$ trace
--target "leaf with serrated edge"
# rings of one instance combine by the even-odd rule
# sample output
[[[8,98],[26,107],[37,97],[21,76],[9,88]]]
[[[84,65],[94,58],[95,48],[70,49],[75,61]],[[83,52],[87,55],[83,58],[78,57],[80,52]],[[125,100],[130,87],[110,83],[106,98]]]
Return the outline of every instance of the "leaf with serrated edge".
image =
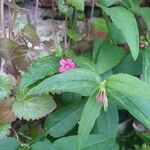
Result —
[[[54,56],[47,56],[39,59],[34,63],[33,63],[24,75],[20,85],[20,88],[23,89],[37,81],[49,75],[51,75],[57,72],[58,72],[58,66],[59,68],[58,61],[59,59]]]
[[[6,99],[7,95],[8,97],[11,92],[12,87],[13,88],[15,81],[13,77],[14,76],[5,75],[7,74],[0,73],[0,101],[4,100],[5,97]]]
[[[38,96],[26,98],[24,99],[16,99],[13,104],[12,106],[12,110],[16,116],[20,119],[23,119],[21,118],[28,120],[32,119],[33,120],[41,118],[45,116],[51,112],[56,108],[56,104],[52,98],[48,95],[38,95]]]

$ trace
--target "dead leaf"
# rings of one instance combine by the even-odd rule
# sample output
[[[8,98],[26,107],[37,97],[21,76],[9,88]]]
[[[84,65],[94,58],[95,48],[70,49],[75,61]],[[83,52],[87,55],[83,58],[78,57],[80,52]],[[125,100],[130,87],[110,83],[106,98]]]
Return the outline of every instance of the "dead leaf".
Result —
[[[12,103],[14,100],[14,98],[10,97],[5,100],[1,102],[0,103],[0,123],[11,123],[15,121],[16,119],[16,118],[12,112],[11,109]]]

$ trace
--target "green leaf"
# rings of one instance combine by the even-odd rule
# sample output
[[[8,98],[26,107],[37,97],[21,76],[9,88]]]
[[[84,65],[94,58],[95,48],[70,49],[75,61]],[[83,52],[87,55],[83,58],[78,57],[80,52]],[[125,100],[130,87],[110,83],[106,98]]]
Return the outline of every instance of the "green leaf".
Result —
[[[59,12],[60,12],[67,15],[67,13],[69,9],[70,8],[66,5],[65,0],[57,0],[57,5]]]
[[[52,145],[50,141],[47,139],[42,140],[44,141],[39,141],[35,143],[32,145],[31,144],[31,149],[34,150],[43,150],[41,149],[46,150],[56,150]]]
[[[101,47],[102,41],[100,39],[96,38],[94,41],[93,55],[93,61],[96,65],[97,62],[98,56],[100,49],[100,45]]]
[[[97,101],[96,97],[98,93],[99,92],[96,92],[90,96],[84,108],[82,113],[80,123],[79,121],[78,137],[78,150],[82,150],[84,147],[90,133],[90,132],[92,129],[94,125],[96,120],[100,114],[101,108],[102,108],[102,104]]]
[[[84,4],[85,0],[68,0],[68,3],[73,6],[78,10],[84,11]]]
[[[77,102],[77,101],[81,101],[82,99],[82,95],[74,93],[71,93],[65,92],[61,94],[61,98],[64,105],[65,106],[70,105]]]
[[[71,39],[75,41],[80,41],[82,39],[81,35],[74,30],[70,29],[68,29],[67,32],[67,36]]]
[[[113,71],[115,74],[120,73],[124,73],[137,76],[137,75],[141,75],[142,71],[142,58],[140,54],[138,58],[136,61],[134,61],[132,56],[133,55],[129,54],[121,61],[121,63],[114,68]]]
[[[150,8],[146,7],[140,8],[140,11],[136,12],[140,15],[141,15],[145,22],[147,26],[149,32],[150,30],[150,17],[149,19],[150,13]]]
[[[89,58],[80,56],[74,56],[76,57],[72,57],[72,58],[75,63],[76,64],[78,65],[76,66],[86,69],[88,69],[95,72],[96,70],[96,66]]]
[[[106,24],[105,19],[101,18],[94,18],[92,23],[94,28],[99,31],[108,32],[108,29]]]
[[[114,139],[111,137],[105,135],[101,135],[97,134],[95,135],[89,135],[87,142],[86,142],[84,150],[111,150],[114,144]],[[68,137],[61,138],[57,140],[52,144],[56,147],[57,150],[77,150],[77,138],[79,137],[75,136],[70,136]]]
[[[102,7],[102,8],[106,13],[107,14],[110,16],[113,22],[116,26],[121,31],[129,46],[133,57],[135,61],[137,59],[139,51],[139,33],[136,20],[134,16],[130,11],[123,7],[121,7],[117,6],[119,7],[114,7],[108,8]]]
[[[0,124],[0,139],[6,138],[7,136],[10,132],[11,124]]]
[[[98,88],[100,81],[101,83],[101,79],[99,75],[89,70],[83,69],[74,69],[72,70],[67,71],[64,73],[60,73],[62,74],[55,75],[45,80],[35,87],[30,90],[28,94],[29,95],[45,93],[54,91],[69,92],[76,93],[80,94],[84,96],[89,96],[94,91],[97,86]]]
[[[15,101],[14,101],[12,106],[12,110],[15,115],[16,116],[20,119],[23,119],[21,118],[28,120],[32,119],[33,120],[41,118],[45,116],[51,112],[56,108],[56,105],[52,98],[48,95],[40,95],[33,97],[27,97],[23,95],[19,95]]]
[[[149,85],[150,83],[150,63],[149,65],[150,61],[150,48],[149,50],[150,47],[145,48],[142,52],[143,60],[143,64],[142,62],[143,66],[142,69],[143,67],[143,72],[142,76],[145,82],[146,81]]]
[[[0,101],[5,100],[4,97],[5,99],[8,95],[9,97],[10,92],[11,94],[11,88],[12,90],[15,81],[13,77],[11,76],[5,75],[7,74],[0,73]]]
[[[126,41],[123,35],[119,29],[113,24],[115,23],[111,23],[110,25],[110,29],[113,40],[115,44],[122,44],[126,43]]]
[[[59,68],[58,61],[59,59],[57,57],[51,56],[47,56],[39,59],[34,63],[33,63],[24,75],[22,80],[20,84],[20,88],[21,90],[24,89],[37,81],[44,78],[44,77],[54,74],[58,72],[58,66]]]
[[[118,0],[104,0],[107,7],[108,7],[116,3],[121,2]]]
[[[150,110],[149,112],[150,104],[150,86],[144,82],[135,77],[125,74],[116,74],[118,75],[114,75],[108,78],[106,85],[107,89],[107,94],[109,98],[117,104],[123,107],[129,111],[133,116],[139,120],[146,126],[149,128],[150,128]]]
[[[121,1],[124,6],[131,10],[135,13],[139,11],[140,7],[140,3],[139,2],[141,1],[137,0],[123,0]]]
[[[110,137],[114,137],[115,138],[117,134],[118,125],[119,121],[118,110],[116,106],[112,103],[109,103],[109,106],[107,112],[101,111],[101,115],[98,117],[94,128],[94,132],[98,134],[102,134],[106,135]]]
[[[114,67],[125,57],[126,53],[124,50],[125,49],[120,48],[116,46],[114,46],[109,42],[104,42],[102,45],[98,55],[97,64],[97,69],[100,74],[101,74],[113,68]]]
[[[10,138],[1,139],[0,142],[0,150],[15,150],[20,146],[18,142],[17,142],[15,138],[12,138],[8,137]]]
[[[50,114],[46,120],[44,124],[44,127],[47,132],[48,130],[48,133],[52,136],[56,138],[63,136],[72,129],[73,129],[73,128],[77,123],[80,119],[80,118],[82,111],[83,107],[83,103],[79,102],[77,103],[75,103],[69,106],[63,107],[63,108],[56,111]]]

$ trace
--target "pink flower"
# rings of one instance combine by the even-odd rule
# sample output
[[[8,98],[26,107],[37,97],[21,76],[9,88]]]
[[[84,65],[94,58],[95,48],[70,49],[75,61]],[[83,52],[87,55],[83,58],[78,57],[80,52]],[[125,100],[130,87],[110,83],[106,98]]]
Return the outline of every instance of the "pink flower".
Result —
[[[62,59],[59,61],[60,67],[59,68],[59,72],[61,72],[61,73],[66,71],[72,69],[76,68],[76,64],[72,61],[73,60],[68,58],[66,59]]]
[[[98,102],[104,102],[105,96],[105,95],[104,91],[100,91],[97,96],[98,97],[96,97]]]
[[[145,44],[141,44],[140,47],[142,49],[146,48],[145,47]]]

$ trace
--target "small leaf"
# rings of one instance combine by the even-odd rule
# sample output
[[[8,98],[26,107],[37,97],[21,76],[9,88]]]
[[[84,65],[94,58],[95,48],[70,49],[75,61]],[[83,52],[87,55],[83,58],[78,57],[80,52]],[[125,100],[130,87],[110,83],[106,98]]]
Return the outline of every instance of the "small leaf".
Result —
[[[25,28],[22,29],[22,33],[25,38],[32,43],[36,43],[39,39],[39,38],[37,34],[35,26],[34,26],[30,24],[27,25],[23,27]]]
[[[63,136],[72,129],[76,125],[80,118],[82,112],[83,104],[80,102],[78,102],[66,107],[63,107],[63,108],[56,111],[50,114],[46,120],[44,124],[45,131],[46,129],[50,135],[56,138]]]
[[[20,97],[17,97],[17,98],[14,102],[12,106],[12,110],[16,116],[20,119],[23,119],[21,118],[28,120],[32,119],[33,120],[41,118],[45,116],[51,112],[56,108],[56,105],[52,98],[48,95],[41,95],[33,97],[29,97],[23,98],[25,97],[24,95],[20,95]]]
[[[44,93],[55,91],[68,92],[76,93],[85,96],[89,96],[94,91],[96,87],[98,87],[101,80],[101,79],[98,74],[95,73],[89,70],[85,69],[74,69],[72,70],[66,71],[66,72],[61,74],[55,75],[45,80],[35,87],[30,90],[28,94],[29,95]]]
[[[137,12],[137,13],[142,16],[147,26],[149,32],[150,30],[150,20],[149,15],[150,17],[150,8],[146,7],[142,8],[139,9],[141,10]]]
[[[94,133],[107,135],[107,136],[116,138],[118,126],[119,121],[118,110],[116,106],[112,103],[109,103],[109,106],[107,112],[104,112],[102,109],[101,114],[97,119],[96,122],[94,129]]]
[[[7,95],[8,97],[11,92],[11,88],[12,90],[15,82],[14,78],[5,74],[0,73],[0,101],[3,101],[5,97],[6,99]]]
[[[109,42],[104,42],[102,45],[98,55],[97,62],[97,69],[100,74],[101,74],[113,68],[114,67],[125,57],[126,53],[122,48],[115,46],[114,46]]]
[[[18,142],[15,138],[9,138],[11,137],[8,138],[0,139],[0,150],[16,150],[16,149],[20,147],[18,146],[20,146]]]
[[[75,41],[80,41],[82,39],[81,35],[74,30],[68,29],[67,32],[67,36],[71,39]]]
[[[108,32],[108,29],[106,24],[105,19],[101,18],[94,18],[92,23],[94,28],[99,31]]]
[[[56,150],[52,145],[50,141],[47,139],[42,140],[44,141],[39,141],[35,143],[32,145],[31,146],[32,150],[43,150],[41,149],[46,150]]]
[[[113,22],[116,26],[121,31],[129,46],[131,51],[131,53],[135,61],[137,59],[139,52],[139,33],[136,20],[134,16],[130,11],[123,7],[121,7],[117,6],[119,7],[114,7],[108,8],[102,7],[102,8],[111,18]]]
[[[86,142],[84,150],[111,150],[114,145],[114,139],[112,137],[104,135],[94,134],[96,135],[89,135],[87,142]],[[53,144],[56,148],[58,150],[77,150],[77,140],[78,136],[69,136],[67,137],[61,138],[55,141]]]
[[[143,72],[142,77],[144,78],[144,82],[145,80],[149,85],[150,83],[150,47],[145,48],[142,52],[143,60],[143,65],[142,69],[143,67]]]
[[[21,80],[20,88],[23,89],[29,86],[39,80],[44,78],[45,77],[53,74],[58,72],[58,60],[60,60],[56,57],[52,56],[48,56],[41,58],[37,60],[37,61],[32,64],[23,77],[22,82]]]
[[[0,140],[5,138],[8,137],[6,136],[10,134],[10,130],[11,126],[10,124],[1,124],[0,122]],[[1,144],[0,146],[1,148]]]
[[[64,13],[62,14],[67,14],[67,13],[69,9],[70,8],[66,5],[65,0],[57,0],[57,4],[59,12]]]
[[[73,6],[78,10],[84,11],[84,4],[85,0],[68,0],[68,3]]]
[[[117,104],[123,107],[128,110],[131,114],[149,128],[150,128],[150,110],[149,112],[150,104],[150,89],[149,85],[142,81],[137,78],[130,75],[124,74],[119,74],[109,77],[106,84],[107,92],[108,97]]]
[[[84,108],[82,113],[80,123],[79,121],[78,137],[78,150],[82,150],[85,146],[85,144],[92,129],[94,125],[96,120],[100,114],[101,108],[102,108],[102,104],[98,102],[97,103],[96,97],[98,93],[99,92],[95,92],[92,96],[90,96]]]

